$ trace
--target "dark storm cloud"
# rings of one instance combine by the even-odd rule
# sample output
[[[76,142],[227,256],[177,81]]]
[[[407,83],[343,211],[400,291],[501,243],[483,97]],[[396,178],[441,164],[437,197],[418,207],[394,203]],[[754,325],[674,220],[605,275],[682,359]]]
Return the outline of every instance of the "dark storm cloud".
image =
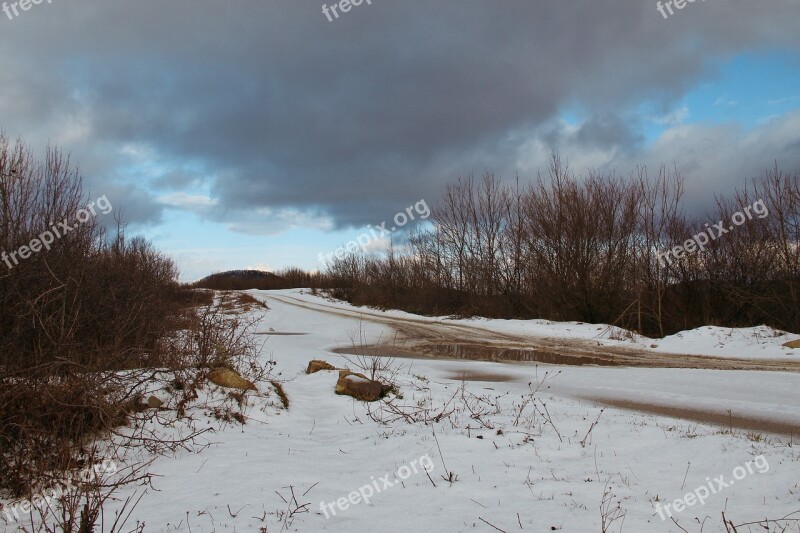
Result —
[[[225,2],[200,0],[124,1],[57,0],[35,6],[13,21],[1,20],[0,127],[36,142],[56,141],[81,161],[94,188],[106,180],[122,182],[114,187],[135,187],[120,169],[130,162],[122,147],[145,146],[170,168],[161,176],[149,177],[150,188],[141,183],[127,214],[136,222],[160,217],[150,186],[182,188],[197,180],[210,180],[217,207],[208,216],[235,220],[236,213],[259,208],[290,208],[330,214],[338,225],[376,223],[411,201],[438,197],[442,184],[457,175],[489,168],[513,172],[522,142],[518,135],[552,137],[553,116],[565,105],[579,105],[590,118],[572,138],[572,147],[635,153],[642,141],[639,126],[630,116],[630,106],[648,97],[667,104],[709,74],[708,60],[755,48],[798,48],[799,5],[789,0],[764,2],[717,0],[692,4],[665,22],[649,0],[574,1],[372,0],[331,23],[322,15],[320,1],[237,0]],[[174,167],[176,161],[192,161],[191,169]]]

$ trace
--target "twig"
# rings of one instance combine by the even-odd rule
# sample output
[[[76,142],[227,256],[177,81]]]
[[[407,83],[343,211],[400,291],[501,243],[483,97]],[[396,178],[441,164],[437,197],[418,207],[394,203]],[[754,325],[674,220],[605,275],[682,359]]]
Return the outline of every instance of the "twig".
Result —
[[[689,533],[686,529],[679,525],[677,521],[676,521],[674,517],[670,516],[670,518],[676,526],[686,533]]]
[[[687,468],[681,489],[682,491],[685,487],[686,479],[687,479],[689,470],[690,468],[691,462],[689,462],[688,461]]]
[[[425,470],[424,468],[426,475],[431,482],[434,487],[436,487],[436,485],[432,478],[426,468]]]
[[[306,496],[311,490],[317,486],[320,482],[318,482],[316,483],[310,487],[307,491],[303,493],[303,496]]]
[[[494,529],[503,533],[507,533],[507,532],[497,527],[485,520],[481,517],[479,517],[480,520]]]
[[[585,447],[586,442],[594,428],[598,424],[599,420],[605,409],[606,408],[604,408],[600,410],[596,419],[590,426],[590,427],[585,436],[580,442],[581,446]]]

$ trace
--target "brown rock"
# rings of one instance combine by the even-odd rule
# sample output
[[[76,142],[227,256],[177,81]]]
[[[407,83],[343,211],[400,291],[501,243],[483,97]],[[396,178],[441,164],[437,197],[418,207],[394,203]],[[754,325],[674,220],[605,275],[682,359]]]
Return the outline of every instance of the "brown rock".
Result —
[[[306,373],[311,374],[321,371],[326,370],[336,370],[336,368],[332,365],[323,360],[313,360],[309,362]]]
[[[162,407],[164,403],[162,400],[155,396],[150,396],[147,401],[147,404],[148,408],[154,409],[158,409]]]
[[[795,349],[800,347],[800,338],[796,340],[787,342],[782,345],[782,346]]]
[[[207,379],[211,382],[223,387],[244,390],[257,390],[256,386],[251,382],[243,378],[235,372],[226,368],[216,368],[208,374]]]
[[[339,395],[347,395],[361,401],[372,402],[381,399],[391,388],[391,386],[383,384],[377,381],[371,380],[362,374],[351,372],[347,370],[341,370],[339,374],[339,378],[337,382],[335,392]]]

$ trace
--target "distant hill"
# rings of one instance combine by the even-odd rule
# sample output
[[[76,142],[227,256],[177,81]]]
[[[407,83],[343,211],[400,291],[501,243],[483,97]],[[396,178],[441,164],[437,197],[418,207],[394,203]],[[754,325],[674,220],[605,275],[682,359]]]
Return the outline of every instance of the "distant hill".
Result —
[[[269,272],[254,270],[234,270],[212,274],[194,283],[192,287],[216,290],[243,290],[252,289],[269,290],[276,289],[291,288],[292,283],[284,277]]]
[[[234,270],[212,274],[192,284],[192,288],[199,288],[217,290],[246,290],[251,289],[268,290],[298,288],[331,288],[331,283],[327,276],[318,272],[310,273],[291,266],[276,273],[254,270]]]

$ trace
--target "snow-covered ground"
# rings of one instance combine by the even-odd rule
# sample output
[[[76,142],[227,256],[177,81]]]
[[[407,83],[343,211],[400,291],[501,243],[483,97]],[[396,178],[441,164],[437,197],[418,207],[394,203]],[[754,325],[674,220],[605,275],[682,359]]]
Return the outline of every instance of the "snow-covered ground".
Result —
[[[697,355],[710,355],[722,357],[728,357],[758,359],[777,359],[796,358],[800,357],[800,350],[782,346],[785,342],[797,340],[800,336],[775,330],[765,326],[761,326],[750,328],[726,328],[709,326],[682,332],[666,337],[662,340],[654,342],[658,347],[656,351]]]
[[[158,476],[127,522],[146,522],[145,531],[306,531],[355,532],[459,531],[601,532],[605,514],[607,531],[724,531],[721,512],[736,524],[783,517],[800,518],[800,451],[794,438],[723,428],[611,408],[579,398],[604,397],[685,406],[800,423],[800,375],[793,373],[532,365],[481,362],[398,359],[401,397],[391,401],[409,419],[379,404],[363,404],[333,393],[337,375],[331,372],[303,373],[310,359],[324,359],[339,367],[354,365],[330,349],[351,344],[353,336],[363,335],[368,343],[392,335],[389,327],[356,318],[302,309],[270,297],[274,294],[332,304],[324,299],[296,291],[250,292],[271,307],[259,329],[265,341],[263,357],[273,357],[291,403],[288,411],[278,409],[274,394],[249,395],[246,425],[221,424],[201,410],[193,414],[199,422],[220,429],[206,437],[212,446],[157,459],[149,469]],[[755,347],[773,357],[796,357],[778,346],[787,339],[762,336],[758,329],[722,335],[720,328],[705,328],[656,342],[660,351],[690,353],[713,348],[713,355],[750,356]],[[505,332],[597,339],[599,326],[546,323],[542,321],[467,320],[456,321]],[[675,512],[675,500],[691,492],[706,500]],[[789,531],[800,531],[797,521],[780,523]],[[738,531],[766,531],[756,525],[739,527]],[[427,476],[424,457],[429,457],[434,468]],[[135,490],[129,486],[118,495],[124,499]],[[360,499],[371,492],[370,503],[350,503]],[[609,524],[618,505],[620,519]],[[426,319],[392,311],[391,315]],[[337,302],[340,309],[356,309]]]

